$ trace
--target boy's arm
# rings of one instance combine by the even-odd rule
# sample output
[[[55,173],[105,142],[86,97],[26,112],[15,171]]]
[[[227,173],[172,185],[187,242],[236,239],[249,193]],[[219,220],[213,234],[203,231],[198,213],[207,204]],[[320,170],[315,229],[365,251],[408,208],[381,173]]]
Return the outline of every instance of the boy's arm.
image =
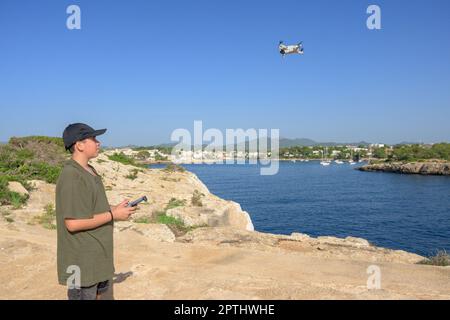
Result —
[[[75,232],[80,231],[93,229],[98,227],[111,221],[112,220],[110,212],[106,212],[104,213],[96,214],[93,218],[89,219],[72,219],[66,218],[65,221],[66,228],[71,232]]]
[[[132,213],[136,210],[136,207],[126,207],[129,201],[125,200],[117,206],[111,206],[111,212],[107,212],[98,214],[95,214],[93,218],[87,219],[73,219],[65,218],[65,225],[69,232],[74,232],[93,229],[105,224],[113,220],[127,220]]]

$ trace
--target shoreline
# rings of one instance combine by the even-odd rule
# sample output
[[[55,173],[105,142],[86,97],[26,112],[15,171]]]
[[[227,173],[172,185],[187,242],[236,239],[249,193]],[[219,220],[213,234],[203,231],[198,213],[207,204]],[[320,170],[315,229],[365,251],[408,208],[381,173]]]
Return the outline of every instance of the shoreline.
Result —
[[[401,162],[386,162],[370,164],[367,164],[361,167],[354,168],[361,171],[370,172],[380,172],[402,174],[429,175],[427,176],[450,176],[450,162],[440,161],[423,161],[421,162],[418,161],[414,162],[409,162],[405,163]]]
[[[431,299],[450,298],[447,288],[450,283],[450,269],[446,267],[427,266],[418,264],[425,257],[408,251],[375,246],[365,239],[353,237],[311,236],[297,232],[288,235],[250,230],[247,218],[251,219],[238,203],[222,199],[209,192],[207,187],[193,172],[165,172],[150,169],[137,172],[135,180],[124,177],[137,167],[114,162],[101,155],[93,164],[103,178],[108,199],[112,203],[118,203],[125,196],[133,199],[145,193],[151,194],[150,201],[141,205],[131,221],[119,221],[114,224],[115,265],[118,276],[128,274],[126,281],[119,281],[114,284],[114,299],[215,299],[228,300],[251,299]],[[54,201],[55,185],[35,180],[27,205],[10,213],[15,222],[0,221],[0,240],[3,249],[1,253],[5,263],[10,266],[0,274],[0,279],[9,290],[0,295],[3,299],[65,299],[66,288],[57,284],[55,263],[56,249],[56,231],[28,223],[34,216],[41,215],[45,206]],[[208,226],[199,226],[183,234],[177,234],[167,224],[149,223],[139,223],[134,219],[143,218],[159,210],[166,210],[167,216],[179,218],[187,225],[199,225],[205,217]],[[368,268],[374,265],[380,267],[383,273],[382,290],[370,290],[367,286]],[[201,207],[192,204],[190,200],[195,189],[204,194]],[[167,209],[167,205],[171,198],[188,200],[181,206]],[[412,276],[407,286],[398,286],[407,276]],[[31,277],[40,281],[28,282]]]
[[[230,159],[224,159],[220,160],[210,159],[199,159],[197,160],[187,161],[176,163],[180,165],[185,164],[227,164],[227,160],[232,160]],[[268,161],[291,162],[295,161],[296,162],[311,162],[315,161],[317,162],[324,161],[321,159],[310,159],[294,158],[292,159],[280,159],[266,160]],[[175,162],[168,160],[163,161],[136,161],[136,163],[145,165],[164,164],[170,164]],[[249,163],[249,159],[245,159],[245,161],[245,164],[258,164],[262,160],[264,161],[265,159],[250,159],[257,163]],[[233,159],[233,164],[237,164],[237,161],[242,161],[243,159]],[[362,159],[362,163],[367,162],[369,159]],[[346,165],[349,161],[347,160],[341,160]],[[326,160],[333,162],[336,160]],[[358,162],[355,163],[358,164]]]

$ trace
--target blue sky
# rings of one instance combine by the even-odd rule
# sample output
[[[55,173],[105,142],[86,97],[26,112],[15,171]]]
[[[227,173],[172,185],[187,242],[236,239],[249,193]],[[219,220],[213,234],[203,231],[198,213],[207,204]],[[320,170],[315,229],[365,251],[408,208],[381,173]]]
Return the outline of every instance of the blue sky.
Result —
[[[193,120],[202,120],[205,129],[210,128],[279,128],[281,137],[297,138],[304,137],[320,141],[361,141],[395,143],[403,141],[437,142],[450,140],[450,2],[445,0],[418,1],[261,1],[214,0],[168,1],[62,1],[22,1],[0,0],[0,141],[6,141],[10,136],[39,135],[60,136],[66,124],[77,122],[85,122],[97,128],[109,128],[101,141],[106,145],[155,144],[169,141],[171,132],[177,128],[193,129]],[[305,55],[282,58],[277,51],[278,40],[288,43],[304,41]],[[382,30],[366,29],[367,6],[375,3],[381,7]],[[71,3],[81,7],[81,30],[67,30],[66,25],[66,9]]]

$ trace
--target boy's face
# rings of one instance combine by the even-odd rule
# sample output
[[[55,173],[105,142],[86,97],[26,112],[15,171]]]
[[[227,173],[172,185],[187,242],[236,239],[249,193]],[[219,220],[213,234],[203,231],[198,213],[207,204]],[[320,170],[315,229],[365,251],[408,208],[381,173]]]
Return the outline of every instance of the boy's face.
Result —
[[[90,137],[78,142],[77,143],[77,147],[76,149],[81,152],[89,159],[97,157],[100,149],[100,142],[95,138],[97,137]]]

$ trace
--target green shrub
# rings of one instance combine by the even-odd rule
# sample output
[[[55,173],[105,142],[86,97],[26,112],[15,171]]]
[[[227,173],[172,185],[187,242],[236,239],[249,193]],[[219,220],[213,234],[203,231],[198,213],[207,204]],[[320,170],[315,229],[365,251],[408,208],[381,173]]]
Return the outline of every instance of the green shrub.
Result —
[[[150,153],[148,151],[144,150],[142,150],[137,153],[135,157],[140,160],[145,160],[150,157]]]
[[[32,188],[28,181],[34,179],[43,180],[49,183],[56,183],[64,162],[67,160],[68,156],[61,138],[46,137],[40,136],[32,136],[28,137],[12,137],[7,145],[0,145],[0,204],[13,205],[16,209],[26,202],[28,197],[10,192],[7,188],[8,181],[19,181],[29,192]]]
[[[135,180],[137,177],[137,173],[138,175],[139,170],[135,169],[132,169],[129,174],[124,177],[131,180]]]
[[[138,167],[146,167],[143,165],[137,164],[133,158],[126,155],[122,152],[118,153],[114,153],[113,155],[109,155],[108,157],[110,160],[118,162],[126,165],[130,165]]]
[[[50,165],[44,162],[31,162],[23,165],[18,171],[19,175],[31,180],[35,179],[42,180],[46,181],[46,182],[55,184],[62,170],[62,165]]]
[[[168,157],[166,156],[162,156],[161,154],[157,153],[155,155],[155,161],[167,161],[168,159]]]
[[[202,201],[202,197],[205,196],[205,195],[197,190],[194,190],[194,192],[191,199],[191,203],[193,206],[197,206],[202,207],[203,205]]]
[[[438,159],[441,160],[450,160],[450,143],[438,143],[431,146],[414,144],[415,145],[399,145],[395,146],[392,155],[388,156],[390,160],[408,162],[422,160]]]
[[[181,166],[173,163],[171,163],[167,165],[166,168],[162,169],[166,172],[183,172],[187,171]]]
[[[450,255],[444,250],[440,251],[436,251],[438,252],[433,256],[431,256],[427,259],[420,261],[419,264],[429,265],[440,266],[450,266]]]

